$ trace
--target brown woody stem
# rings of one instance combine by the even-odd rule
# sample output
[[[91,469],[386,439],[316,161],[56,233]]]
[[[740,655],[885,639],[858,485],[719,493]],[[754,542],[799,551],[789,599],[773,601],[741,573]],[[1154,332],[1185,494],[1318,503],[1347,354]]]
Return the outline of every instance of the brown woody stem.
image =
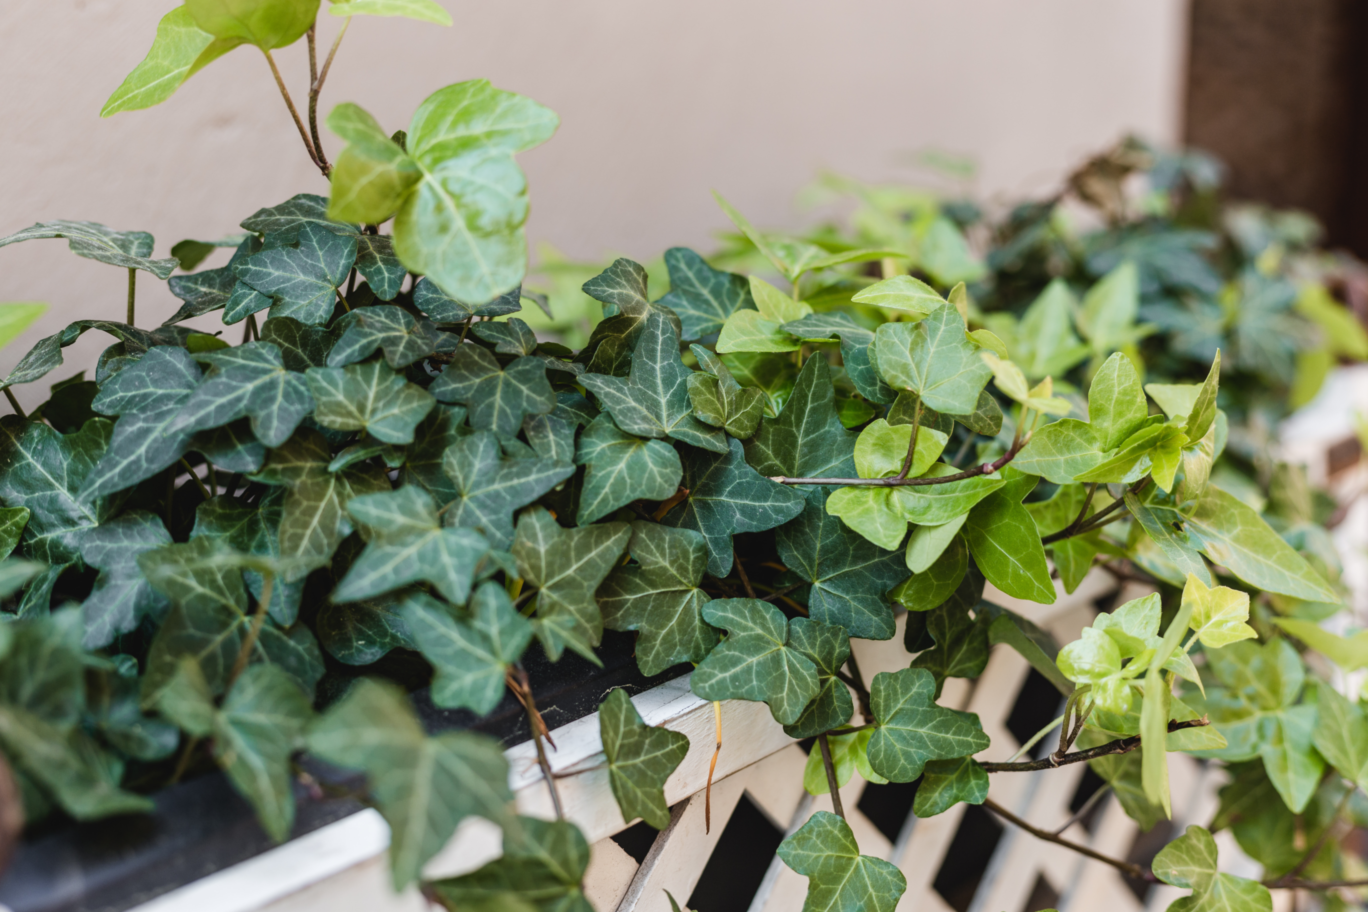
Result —
[[[829,746],[827,733],[823,733],[818,738],[818,742],[835,813],[844,820],[845,816],[841,799],[839,792],[839,788],[833,761]]]
[[[1153,883],[1158,881],[1153,873],[1136,864],[1102,854],[1088,847],[1063,838],[1034,826],[1013,814],[990,799],[985,799],[983,806],[998,816],[1042,840],[1056,844],[1113,867],[1127,876],[1140,881]]]
[[[308,131],[297,110],[288,91],[278,68],[269,50],[263,51],[277,84],[278,88],[297,127],[298,131],[312,162],[327,176],[327,173],[310,138]]]
[[[997,460],[976,466],[962,472],[947,476],[910,478],[905,477],[865,478],[841,478],[833,477],[799,478],[783,476],[770,476],[769,480],[780,484],[793,485],[869,486],[876,487],[925,486],[947,484],[996,472],[1012,461],[1022,447],[1018,444]]]
[[[988,772],[1029,772],[1048,769],[1079,762],[1084,762],[1106,756],[1127,753],[1141,747],[1141,740],[1139,736],[1134,736],[1117,740],[1086,750],[1066,754],[1062,756],[1052,755],[1039,760],[1015,762],[987,762],[979,764]],[[1168,731],[1173,732],[1185,729],[1208,726],[1210,722],[1204,719],[1168,723]]]

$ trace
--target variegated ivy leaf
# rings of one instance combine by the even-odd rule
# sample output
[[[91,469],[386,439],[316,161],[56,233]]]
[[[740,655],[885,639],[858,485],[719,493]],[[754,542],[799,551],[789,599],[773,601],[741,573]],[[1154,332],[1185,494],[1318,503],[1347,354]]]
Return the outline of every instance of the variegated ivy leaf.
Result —
[[[369,532],[367,547],[352,565],[330,597],[335,602],[369,599],[421,581],[431,583],[445,598],[456,604],[463,604],[469,594],[476,566],[489,547],[479,532],[466,528],[443,527],[431,497],[418,486],[405,486],[393,491],[359,496],[347,501],[346,508],[353,521]]]
[[[813,314],[783,326],[784,331],[805,340],[829,339],[834,336],[840,339],[842,363],[847,375],[859,393],[872,402],[886,404],[894,401],[895,393],[879,375],[871,360],[870,347],[874,340],[874,332],[859,325],[848,314],[834,311]]]
[[[631,821],[639,817],[659,831],[668,825],[670,815],[663,791],[665,782],[687,755],[690,743],[688,735],[646,725],[623,688],[614,688],[599,707],[600,731],[612,791],[624,821]]]
[[[808,892],[802,912],[828,912],[832,910],[868,910],[872,912],[892,912],[906,889],[906,878],[892,863],[870,856],[861,855],[854,834],[844,819],[828,811],[817,811],[806,823],[780,845],[777,855],[795,872],[809,878]]]
[[[277,487],[269,490],[254,504],[250,505],[222,495],[201,503],[196,510],[191,538],[207,537],[224,544],[242,554],[278,561],[282,556],[280,531],[287,494],[286,489]],[[306,580],[279,578],[274,581],[269,609],[270,616],[284,628],[293,625],[298,615]],[[243,572],[248,591],[255,598],[261,598],[265,579],[258,570],[247,568]]]
[[[291,317],[310,325],[324,324],[331,316],[338,303],[338,296],[357,257],[357,243],[354,237],[340,236],[314,222],[298,228],[298,247],[285,246],[271,247],[249,257],[235,267],[238,278],[261,294],[274,298],[271,317]]]
[[[809,616],[815,620],[845,628],[851,636],[878,639],[892,638],[894,631],[894,617],[886,593],[906,576],[901,555],[878,548],[825,510],[820,492],[812,492],[800,516],[776,530],[775,540],[780,558],[789,569],[811,585],[807,599]]]
[[[557,400],[546,376],[546,363],[534,357],[518,357],[503,368],[489,351],[474,344],[462,344],[453,353],[451,362],[429,388],[430,393],[441,401],[467,405],[470,425],[479,430],[491,430],[506,436],[515,436],[528,415],[547,414],[554,409]]]
[[[348,17],[353,15],[394,16],[419,20],[441,25],[450,26],[452,22],[450,15],[436,0],[330,0],[331,4],[330,13],[335,16]]]
[[[718,357],[707,349],[695,344],[690,347],[700,366],[700,371],[690,372],[687,379],[689,396],[695,417],[709,426],[724,428],[729,435],[742,439],[749,438],[755,433],[764,411],[764,395],[762,390],[742,387]]]
[[[200,381],[200,370],[189,353],[182,348],[158,346],[105,382],[92,403],[92,409],[103,414],[120,416],[107,449],[85,480],[79,495],[86,501],[122,490],[148,478],[176,463],[189,448],[193,431],[177,426],[178,416]]]
[[[240,418],[250,417],[253,435],[268,447],[278,447],[289,439],[302,420],[314,410],[314,402],[304,376],[287,369],[280,349],[270,342],[250,342],[235,347],[199,354],[195,359],[211,366],[211,373],[182,404],[169,430],[189,432],[222,426]]]
[[[857,436],[842,425],[837,414],[830,367],[824,357],[812,356],[805,363],[779,417],[764,420],[758,432],[745,445],[746,458],[757,472],[765,476],[808,477],[850,477],[855,471],[853,456]]]
[[[794,618],[789,625],[789,645],[814,664],[817,672],[818,689],[816,695],[793,723],[785,726],[785,733],[794,738],[814,737],[850,722],[854,709],[849,687],[837,676],[850,656],[850,638],[844,628],[805,618]]]
[[[700,255],[687,248],[675,247],[666,251],[664,257],[670,277],[671,291],[658,302],[676,312],[681,322],[681,339],[692,340],[720,331],[728,317],[738,310],[755,308],[746,277],[712,269]]]
[[[238,655],[254,625],[240,571],[251,564],[260,569],[272,563],[242,555],[209,538],[202,537],[183,544],[170,544],[141,553],[136,561],[149,583],[172,602],[173,608],[157,632],[149,651],[141,692],[145,703],[155,703],[173,682],[183,659],[190,659],[200,666],[212,694],[223,693]],[[323,672],[322,658],[313,635],[301,625],[287,632],[268,619],[260,627],[249,656],[251,662],[273,664],[292,676],[310,695]]]
[[[145,617],[159,617],[169,605],[168,601],[148,584],[135,562],[138,555],[153,548],[170,544],[172,540],[159,516],[135,509],[85,532],[81,539],[81,557],[86,564],[101,571],[81,608],[85,629],[82,644],[84,648],[92,650],[108,645],[116,636],[132,632]]]
[[[600,642],[603,620],[593,594],[623,554],[631,536],[631,526],[620,522],[601,523],[578,529],[564,529],[544,508],[536,507],[523,513],[519,519],[512,549],[520,574],[527,584],[537,587],[535,631],[548,656],[555,662],[567,646],[597,665],[599,661],[592,650]]]
[[[305,428],[297,431],[289,441],[271,452],[256,480],[287,488],[279,527],[280,559],[294,561],[307,568],[327,565],[338,545],[353,530],[344,508],[354,496],[390,490],[390,483],[383,471],[362,463],[338,472],[330,472],[331,453],[325,439],[316,431]]]
[[[664,501],[678,490],[683,470],[679,455],[671,445],[663,441],[641,438],[621,431],[608,414],[602,414],[593,420],[580,436],[575,462],[587,467],[581,490],[577,518],[578,525],[587,525],[637,500]]]
[[[83,257],[119,267],[147,271],[162,280],[167,279],[180,263],[175,258],[151,259],[155,239],[150,233],[138,231],[122,232],[94,222],[61,220],[42,222],[0,239],[0,247],[28,240],[60,238],[66,239],[72,252]]]
[[[730,572],[733,559],[732,534],[761,531],[779,526],[798,515],[802,510],[804,502],[802,495],[763,477],[747,464],[741,443],[734,438],[726,438],[729,443],[728,453],[722,455],[690,447],[683,457],[684,472],[682,486],[689,492],[685,499],[665,514],[661,521],[668,526],[691,529],[701,533],[709,546],[708,572],[721,579]]]
[[[527,267],[523,226],[528,213],[525,178],[512,157],[548,139],[559,123],[554,113],[522,96],[496,89],[484,80],[472,80],[445,87],[429,96],[416,111],[406,132],[406,148],[382,141],[383,131],[360,109],[350,105],[328,123],[350,140],[333,176],[334,214],[363,215],[377,221],[394,214],[394,245],[400,259],[413,272],[428,277],[449,296],[462,301],[488,301],[518,286]]]
[[[569,463],[539,458],[521,459],[502,459],[498,439],[490,431],[478,431],[461,437],[445,451],[442,464],[446,475],[454,485],[454,499],[444,507],[446,524],[479,529],[494,548],[507,549],[514,539],[513,512],[533,502],[574,473],[574,466]]]
[[[303,747],[303,732],[313,714],[310,698],[288,674],[270,665],[257,665],[246,668],[232,686],[221,708],[213,706],[213,695],[198,666],[191,660],[184,660],[171,684],[159,695],[159,709],[180,727],[197,737],[212,737],[214,756],[236,790],[251,802],[263,827],[271,838],[282,843],[289,835],[296,814],[290,756]]]
[[[364,431],[384,443],[405,444],[414,441],[414,429],[435,405],[434,397],[424,389],[406,381],[380,360],[338,368],[310,368],[305,376],[316,405],[313,417],[321,426],[339,430]]]
[[[790,622],[777,607],[756,599],[723,599],[710,602],[703,607],[703,618],[714,626],[725,629],[729,636],[707,656],[694,671],[690,683],[694,693],[706,700],[742,699],[767,702],[775,719],[785,725],[795,723],[819,690],[816,665],[800,651],[790,629]]]
[[[505,677],[510,667],[520,659],[533,635],[532,624],[515,610],[504,588],[496,582],[488,581],[479,586],[471,597],[468,611],[457,616],[430,596],[420,593],[409,595],[400,609],[407,631],[418,649],[436,670],[430,690],[435,705],[446,708],[467,708],[479,715],[486,715],[497,706],[505,690]]]
[[[671,528],[640,520],[631,523],[632,533],[628,549],[634,563],[614,569],[596,593],[605,628],[639,632],[635,652],[639,668],[644,675],[656,675],[681,662],[700,662],[718,642],[718,632],[702,620],[701,610],[710,598],[698,587],[707,565],[707,548],[702,536],[692,530]]]
[[[80,543],[86,531],[110,519],[116,507],[107,496],[88,501],[77,496],[90,473],[106,451],[114,428],[105,418],[90,419],[78,432],[64,435],[45,424],[8,415],[0,419],[0,500],[12,505],[21,505],[31,512],[21,538],[21,554],[50,565],[62,565],[78,559]]]
[[[927,407],[950,415],[967,415],[975,412],[980,394],[993,372],[979,356],[977,347],[966,338],[964,320],[953,306],[943,305],[923,320],[915,323],[885,323],[876,332],[874,350],[879,372],[892,388],[917,393]]]
[[[430,882],[430,889],[441,904],[450,909],[529,910],[552,912],[593,912],[593,907],[585,896],[583,881],[590,858],[590,849],[583,835],[573,823],[563,820],[549,821],[519,816],[514,823],[505,827],[503,855],[471,873],[448,879]]]
[[[1218,871],[1218,848],[1209,831],[1200,826],[1193,825],[1188,827],[1184,835],[1165,846],[1156,857],[1152,865],[1155,876],[1166,884],[1193,889],[1192,895],[1178,901],[1185,912],[1272,912],[1273,904],[1268,888],[1257,882]]]
[[[422,865],[446,844],[461,821],[473,814],[500,824],[509,823],[508,765],[498,741],[483,735],[455,730],[435,737],[427,737],[407,698],[397,686],[372,679],[362,679],[307,731],[308,750],[329,762],[367,772],[370,792],[393,833],[390,853],[393,882],[397,890],[418,878]]]
[[[596,395],[620,429],[643,437],[676,439],[719,454],[727,449],[723,433],[706,426],[693,417],[689,391],[690,370],[683,365],[679,352],[679,339],[673,326],[662,315],[651,313],[632,356],[630,376],[626,379],[590,373],[580,377],[581,384]]]
[[[882,672],[875,676],[871,688],[871,708],[879,724],[870,742],[868,756],[874,770],[894,782],[912,782],[921,775],[926,763],[931,760],[949,760],[974,755],[990,745],[975,714],[942,708],[931,701],[937,686],[932,672],[922,668],[909,668],[895,673]]]
[[[340,367],[366,360],[378,349],[383,351],[385,362],[396,371],[416,362],[433,353],[437,345],[437,332],[427,320],[420,321],[398,306],[374,306],[355,310],[334,323],[335,331],[340,329],[341,335],[328,354],[327,363],[328,367]]]

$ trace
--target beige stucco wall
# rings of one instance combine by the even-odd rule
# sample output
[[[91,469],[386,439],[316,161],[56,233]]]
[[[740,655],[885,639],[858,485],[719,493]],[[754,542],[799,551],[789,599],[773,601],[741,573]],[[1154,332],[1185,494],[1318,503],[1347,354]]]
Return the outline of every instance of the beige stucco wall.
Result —
[[[562,127],[551,143],[524,156],[533,202],[529,236],[585,257],[611,250],[647,259],[673,243],[703,245],[725,222],[707,191],[716,187],[761,225],[795,224],[794,192],[823,167],[874,180],[911,176],[907,153],[932,147],[975,157],[982,193],[1011,193],[1047,187],[1075,160],[1131,129],[1164,141],[1176,136],[1183,41],[1184,0],[499,0],[443,0],[458,22],[452,29],[398,20],[360,19],[352,26],[324,95],[324,111],[343,99],[363,104],[389,129],[401,128],[424,95],[448,83],[479,76],[548,104],[561,115]],[[155,232],[160,256],[181,237],[220,237],[255,209],[302,191],[326,192],[326,184],[311,168],[261,56],[244,48],[213,64],[159,108],[98,119],[100,104],[147,51],[158,19],[174,0],[3,0],[0,4],[0,235],[49,217],[88,219]],[[34,340],[77,318],[123,318],[123,272],[71,256],[59,240],[0,248],[0,300],[45,300],[50,314],[0,356],[5,372]],[[177,304],[164,287],[144,275],[139,324],[159,323]],[[52,380],[88,364],[108,340],[103,336],[78,342]],[[301,95],[307,76],[302,43],[278,54],[290,85]],[[38,403],[46,383],[16,390],[26,406]]]

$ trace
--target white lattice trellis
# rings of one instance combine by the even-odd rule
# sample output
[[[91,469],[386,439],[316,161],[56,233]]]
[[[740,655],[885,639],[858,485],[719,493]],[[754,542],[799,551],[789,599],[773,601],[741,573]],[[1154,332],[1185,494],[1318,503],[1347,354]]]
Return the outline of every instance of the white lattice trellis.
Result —
[[[558,729],[552,763],[566,812],[594,846],[586,884],[589,898],[600,912],[668,912],[667,890],[682,904],[690,897],[743,794],[782,832],[793,832],[813,811],[831,808],[829,796],[812,798],[801,787],[805,754],[774,722],[763,704],[730,701],[723,704],[724,744],[711,794],[712,828],[705,833],[703,793],[713,744],[713,706],[693,696],[684,677],[633,698],[645,721],[689,734],[693,748],[665,787],[673,815],[640,864],[610,837],[627,828],[610,793],[595,714]],[[427,904],[416,890],[392,893],[384,853],[389,834],[377,814],[369,810],[144,905],[138,912],[420,912]],[[1153,890],[1145,907],[1114,870],[1006,826],[969,907],[970,912],[1021,912],[1041,879],[1062,912],[1163,910],[1178,893],[1164,888]],[[921,820],[910,815],[892,840],[858,808],[865,783],[857,776],[842,792],[844,808],[863,852],[897,863],[909,882],[898,910],[950,912],[953,907],[933,886],[965,811],[962,805],[936,817]],[[949,680],[941,703],[977,712],[994,745],[984,759],[1006,759],[1019,748],[1006,720],[1030,671],[1026,662],[1008,648],[998,646],[978,681]],[[1080,764],[1046,772],[993,775],[990,796],[1001,805],[1046,828],[1064,824],[1085,766]],[[1076,592],[1048,606],[1016,601],[990,589],[986,597],[1022,613],[1066,643],[1094,616],[1093,601],[1115,589],[1110,576],[1095,570]],[[1210,819],[1221,773],[1180,754],[1170,755],[1176,827]],[[470,820],[426,869],[428,876],[448,876],[472,870],[499,854],[499,833],[492,825]],[[1113,856],[1126,856],[1139,831],[1110,798],[1093,818],[1092,832],[1075,823],[1064,835]],[[752,912],[783,912],[801,909],[807,881],[774,858],[750,906]],[[530,742],[508,750],[520,812],[549,818],[552,809]],[[866,677],[907,666],[900,633],[887,642],[855,641],[856,656]],[[1223,833],[1222,860],[1234,869],[1252,866]],[[1119,598],[1136,598],[1147,591],[1133,586]]]

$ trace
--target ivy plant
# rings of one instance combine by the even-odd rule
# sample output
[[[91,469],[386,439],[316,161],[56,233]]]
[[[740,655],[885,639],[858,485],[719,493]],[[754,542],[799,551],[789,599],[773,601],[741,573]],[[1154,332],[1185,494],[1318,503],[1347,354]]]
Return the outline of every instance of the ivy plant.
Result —
[[[894,219],[886,196],[867,200],[865,243],[768,236],[722,202],[757,261],[745,276],[682,247],[667,251],[660,272],[621,258],[581,283],[604,313],[577,350],[531,327],[545,301],[524,290],[527,185],[514,156],[552,136],[557,118],[537,103],[475,79],[437,90],[396,134],[359,107],[341,103],[325,120],[342,147],[331,159],[318,124],[318,97],[352,16],[400,15],[445,25],[451,20],[432,0],[335,0],[328,11],[345,22],[320,69],[314,44],[319,0],[186,1],[163,18],[148,56],[109,99],[105,116],[158,104],[219,56],[248,44],[261,51],[330,194],[300,194],[155,256],[152,236],[79,221],[43,221],[0,242],[65,239],[73,253],[107,264],[124,319],[85,318],[36,343],[2,385],[34,383],[62,365],[62,349],[90,330],[114,337],[91,372],[62,379],[40,407],[0,418],[0,751],[18,782],[27,822],[146,812],[157,789],[218,766],[278,841],[290,836],[301,754],[364,773],[366,799],[391,823],[393,884],[408,886],[467,816],[502,827],[505,855],[475,872],[427,886],[447,907],[583,909],[588,846],[573,822],[516,816],[500,743],[479,733],[425,729],[409,697],[421,687],[435,706],[490,714],[509,691],[524,709],[558,817],[561,811],[526,655],[597,660],[604,629],[633,633],[641,673],[687,672],[700,699],[760,701],[793,738],[813,739],[806,785],[832,801],[785,840],[778,855],[811,883],[806,908],[894,908],[906,883],[890,863],[862,854],[839,797],[850,778],[920,783],[913,808],[922,817],[977,803],[1042,838],[1073,846],[989,799],[990,776],[1089,761],[1142,825],[1170,814],[1167,751],[1225,760],[1242,786],[1224,796],[1218,819],[1269,872],[1263,885],[1220,872],[1210,831],[1193,826],[1144,867],[1074,846],[1128,874],[1193,890],[1181,908],[1268,909],[1268,888],[1327,889],[1355,864],[1332,835],[1359,811],[1368,777],[1368,716],[1303,654],[1313,649],[1348,670],[1368,665],[1363,644],[1316,625],[1339,610],[1344,590],[1317,504],[1289,468],[1269,468],[1266,493],[1226,462],[1256,391],[1225,382],[1280,363],[1279,344],[1236,322],[1230,354],[1194,343],[1178,352],[1201,367],[1148,374],[1158,288],[1211,281],[1203,242],[1133,236],[1080,241],[1084,268],[1051,277],[1021,314],[1013,311],[1039,247],[1061,242],[1050,219],[1022,222],[984,263],[948,207]],[[945,680],[980,676],[994,647],[1016,650],[1060,689],[1061,714],[1059,747],[1040,759],[986,761],[992,743],[976,715],[943,704]],[[620,688],[599,709],[605,767],[624,820],[667,825],[666,782],[695,744],[647,723]],[[1148,582],[1154,594],[1111,608],[1064,648],[984,593],[1049,604],[1095,569]],[[137,276],[167,283],[185,307],[159,327],[137,326]],[[295,106],[270,52],[304,39],[311,53],[307,106]],[[890,641],[902,632],[907,667],[865,679],[855,658],[859,640]],[[0,334],[7,342],[36,311],[10,304]],[[1316,838],[1304,858],[1279,836],[1297,829]],[[225,264],[198,268],[221,246]]]

